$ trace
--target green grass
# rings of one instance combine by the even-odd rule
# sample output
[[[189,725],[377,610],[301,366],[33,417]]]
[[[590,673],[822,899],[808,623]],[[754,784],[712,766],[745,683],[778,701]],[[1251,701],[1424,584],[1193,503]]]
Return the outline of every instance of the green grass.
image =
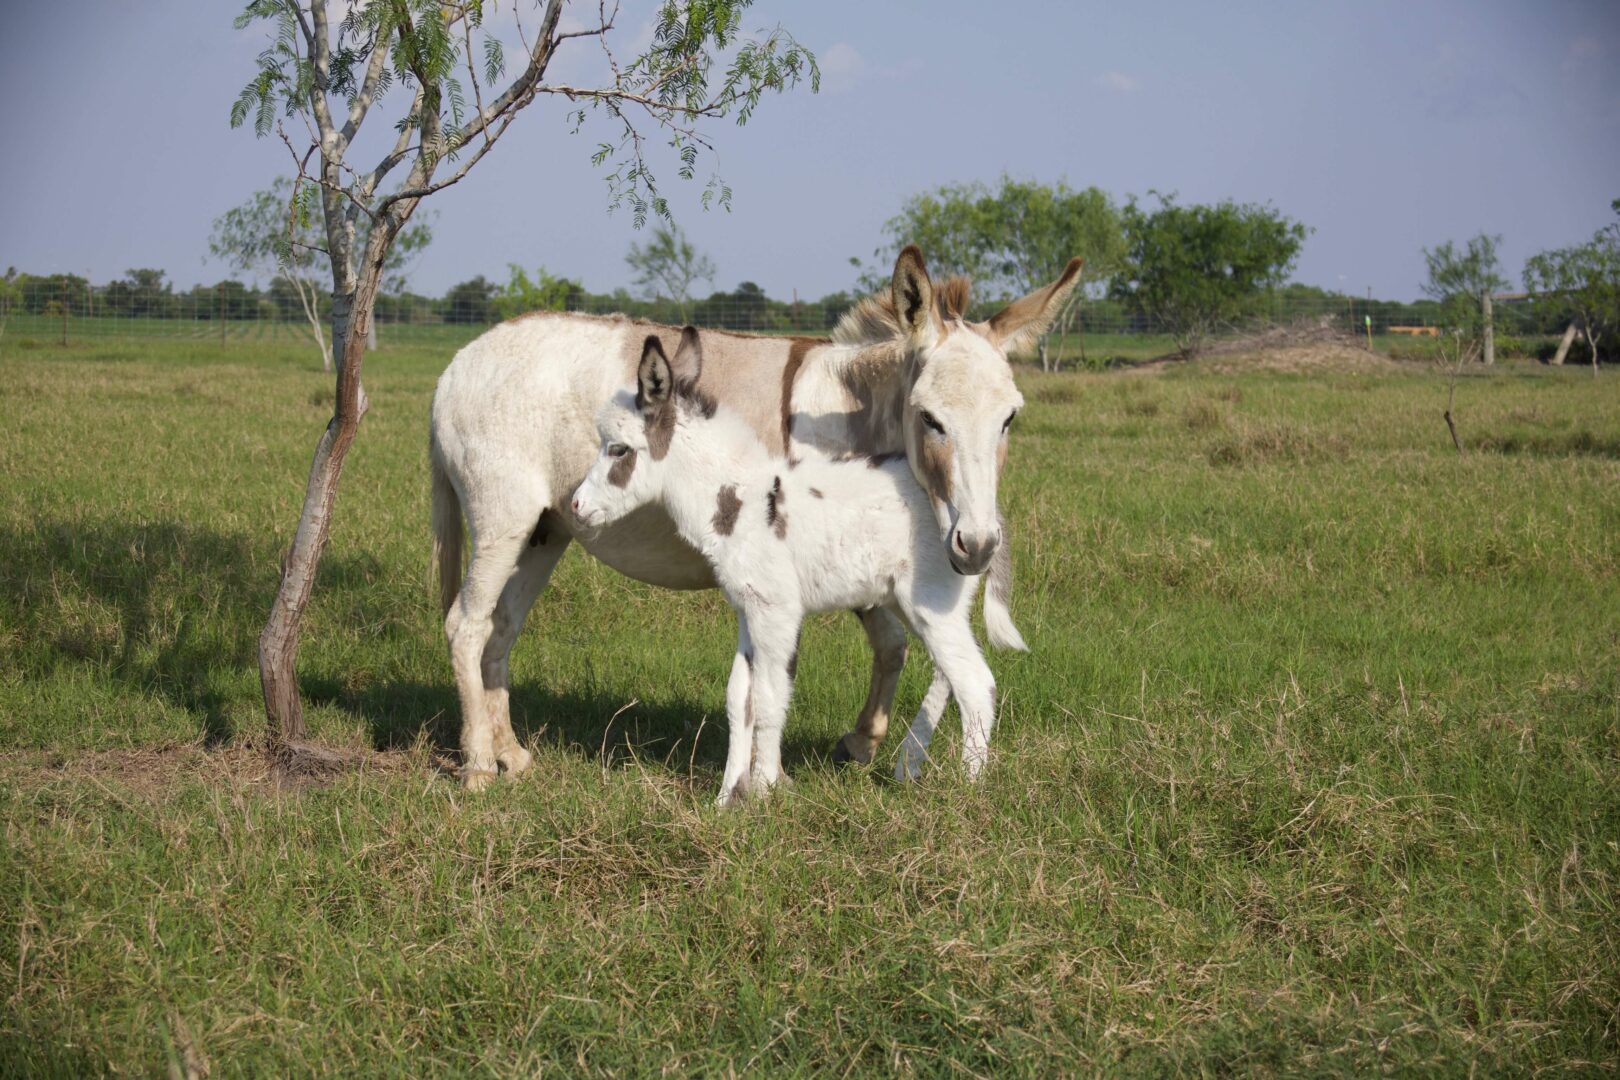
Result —
[[[817,617],[807,628],[786,751],[792,789],[740,813],[714,811],[733,623],[718,595],[655,593],[570,553],[514,654],[514,718],[538,755],[534,774],[467,798],[439,768],[456,735],[455,701],[427,573],[426,411],[446,349],[396,345],[367,361],[372,408],[353,451],[299,661],[313,731],[327,742],[376,750],[371,768],[324,786],[277,788],[254,750],[262,721],[253,649],[332,393],[301,347],[181,341],[21,347],[8,336],[0,366],[0,774],[0,1074],[398,1075],[571,1073],[1292,1074],[1605,1072],[1620,1066],[1620,394],[1608,376],[1508,365],[1458,385],[1459,458],[1441,422],[1446,382],[1434,372],[1215,375],[1189,364],[1159,376],[1019,374],[1026,395],[1004,491],[1019,578],[1012,607],[1033,652],[993,658],[1003,695],[991,769],[976,787],[942,769],[912,788],[884,783],[896,736],[873,773],[835,770],[825,755],[865,696],[865,647],[851,618]],[[926,662],[913,660],[899,695],[906,716],[927,686]]]

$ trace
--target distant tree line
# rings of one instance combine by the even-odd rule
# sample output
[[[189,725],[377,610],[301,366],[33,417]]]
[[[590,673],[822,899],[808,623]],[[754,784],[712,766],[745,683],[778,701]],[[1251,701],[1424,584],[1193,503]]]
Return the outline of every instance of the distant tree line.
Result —
[[[1131,199],[1120,205],[1095,187],[1080,191],[1003,177],[999,185],[950,185],[912,196],[885,226],[886,243],[867,265],[853,258],[857,279],[850,288],[807,301],[775,299],[751,280],[704,296],[689,295],[695,283],[715,277],[714,265],[674,226],[660,226],[625,256],[638,291],[591,292],[578,280],[512,263],[504,281],[479,275],[432,297],[403,287],[378,295],[375,314],[381,323],[485,325],[535,310],[620,312],[657,321],[757,332],[828,331],[859,297],[881,288],[895,252],[907,241],[921,244],[937,277],[962,272],[975,278],[977,303],[984,309],[1053,280],[1071,254],[1086,258],[1085,285],[1054,328],[1070,336],[1089,328],[1169,334],[1182,351],[1193,354],[1216,331],[1254,321],[1277,321],[1307,313],[1345,317],[1346,324],[1440,326],[1472,338],[1480,333],[1481,295],[1510,288],[1497,254],[1501,238],[1482,234],[1459,246],[1449,241],[1423,251],[1428,270],[1424,299],[1410,302],[1363,298],[1287,281],[1309,229],[1266,204],[1182,204],[1172,195],[1152,193],[1153,205]],[[300,296],[297,264],[283,244],[280,261],[235,259],[234,266],[281,266],[264,290],[233,278],[176,292],[161,269],[130,269],[121,279],[94,291],[82,276],[9,273],[0,286],[0,308],[25,313],[197,319],[296,319],[309,317],[309,295]],[[1527,302],[1498,305],[1494,317],[1497,334],[1555,335],[1577,325],[1594,350],[1620,337],[1620,229],[1619,219],[1584,244],[1540,253],[1529,260],[1524,273]],[[330,297],[314,298],[317,319],[330,316]],[[1054,368],[1061,357],[1049,357],[1043,342],[1040,359]],[[416,251],[431,239],[424,227]]]

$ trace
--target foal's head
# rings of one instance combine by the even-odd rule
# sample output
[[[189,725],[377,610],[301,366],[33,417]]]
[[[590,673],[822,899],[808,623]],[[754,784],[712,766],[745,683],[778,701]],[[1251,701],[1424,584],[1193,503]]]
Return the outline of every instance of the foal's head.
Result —
[[[695,389],[703,364],[697,329],[684,327],[673,361],[667,358],[657,336],[647,336],[638,370],[636,393],[620,392],[604,406],[598,417],[600,451],[587,476],[575,492],[570,506],[578,523],[590,531],[611,525],[635,510],[659,498],[670,473],[667,459],[678,423],[693,415],[707,418],[714,414],[715,403]]]
[[[967,321],[967,283],[959,278],[936,291],[916,246],[907,246],[898,257],[891,287],[894,316],[908,349],[907,395],[900,415],[905,448],[914,475],[928,495],[953,568],[964,575],[984,572],[1001,540],[996,490],[1006,457],[1008,433],[1024,399],[1015,384],[1007,358],[1008,351],[1031,343],[1047,330],[1080,278],[1081,260],[1073,259],[1057,281],[1011,304],[984,322]]]

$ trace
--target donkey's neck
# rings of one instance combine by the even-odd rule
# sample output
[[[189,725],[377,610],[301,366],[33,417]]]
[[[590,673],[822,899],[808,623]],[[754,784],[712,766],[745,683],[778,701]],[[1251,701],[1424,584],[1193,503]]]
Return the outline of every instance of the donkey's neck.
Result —
[[[900,451],[904,444],[901,420],[914,369],[905,346],[895,343],[852,345],[833,344],[817,351],[796,384],[793,397],[793,439],[832,454],[852,452],[873,455]]]

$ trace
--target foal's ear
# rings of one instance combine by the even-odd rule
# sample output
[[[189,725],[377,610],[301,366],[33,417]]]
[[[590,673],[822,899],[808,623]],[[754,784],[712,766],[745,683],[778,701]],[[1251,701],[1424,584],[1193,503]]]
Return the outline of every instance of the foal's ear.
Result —
[[[903,333],[915,343],[930,342],[937,337],[939,328],[935,316],[934,292],[920,249],[915,245],[908,245],[899,252],[891,284],[891,297],[897,320]]]
[[[668,401],[673,390],[673,375],[669,361],[657,336],[649,335],[645,340],[641,360],[638,367],[636,405],[639,410],[644,412],[661,406]]]
[[[689,385],[695,384],[701,376],[703,361],[699,332],[695,326],[689,325],[683,328],[674,359],[671,366],[674,376],[684,384]]]
[[[1084,263],[1080,257],[1074,257],[1056,281],[1013,302],[988,319],[989,339],[1008,352],[1030,345],[1049,329],[1080,280]]]

